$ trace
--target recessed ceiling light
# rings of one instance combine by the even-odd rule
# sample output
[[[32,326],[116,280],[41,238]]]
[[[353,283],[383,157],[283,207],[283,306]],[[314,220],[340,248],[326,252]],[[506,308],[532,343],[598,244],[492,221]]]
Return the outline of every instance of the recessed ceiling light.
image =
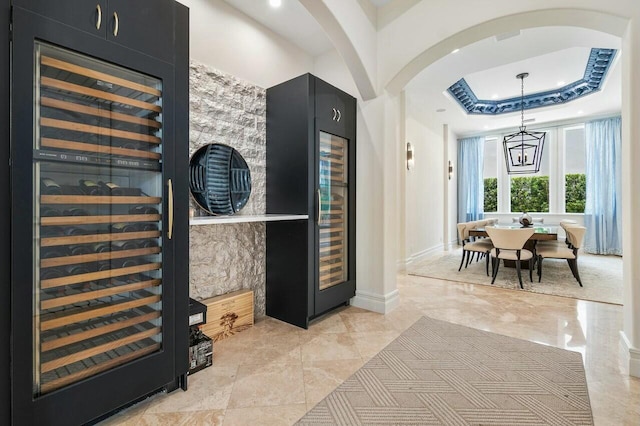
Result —
[[[566,84],[565,81],[558,81],[557,84],[557,86],[564,86]]]
[[[457,48],[455,49],[450,53],[454,54],[458,53],[460,50],[461,49]]]
[[[442,113],[440,112],[444,112],[447,110],[444,108],[439,108],[435,110],[437,111],[436,112]]]
[[[494,94],[490,97],[493,99],[497,99],[499,96],[498,94]]]
[[[280,1],[282,0],[269,0],[269,3],[271,7],[276,8],[280,7],[282,2]]]

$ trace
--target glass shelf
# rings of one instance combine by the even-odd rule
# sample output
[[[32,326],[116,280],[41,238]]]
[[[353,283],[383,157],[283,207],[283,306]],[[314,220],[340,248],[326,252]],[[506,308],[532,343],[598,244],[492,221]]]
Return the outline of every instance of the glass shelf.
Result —
[[[190,219],[190,226],[203,225],[236,223],[259,222],[276,221],[299,220],[304,220],[309,218],[309,215],[266,214],[262,215],[240,215],[218,216],[208,216],[194,217]]]

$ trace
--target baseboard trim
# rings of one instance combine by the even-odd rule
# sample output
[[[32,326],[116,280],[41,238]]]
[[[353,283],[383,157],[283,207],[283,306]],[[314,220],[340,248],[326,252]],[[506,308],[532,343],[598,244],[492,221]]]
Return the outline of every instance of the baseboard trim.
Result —
[[[445,246],[442,244],[438,244],[438,245],[421,251],[413,254],[408,257],[404,263],[405,267],[429,257],[437,254],[441,254],[445,250]]]
[[[376,294],[359,290],[356,290],[356,296],[351,299],[351,305],[360,308],[378,313],[385,314],[389,312],[399,305],[399,292],[397,288],[391,292],[385,295]]]
[[[624,331],[620,331],[620,346],[622,350],[622,353],[624,364],[628,366],[629,375],[631,376],[640,378],[640,350],[632,346]]]

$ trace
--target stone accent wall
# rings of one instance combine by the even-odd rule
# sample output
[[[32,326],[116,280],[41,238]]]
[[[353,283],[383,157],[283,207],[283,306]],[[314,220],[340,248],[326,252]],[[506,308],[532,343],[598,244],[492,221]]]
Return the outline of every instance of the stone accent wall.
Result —
[[[252,180],[252,190],[250,198],[246,205],[237,215],[265,214],[266,210],[266,90],[191,60],[190,67],[190,156],[201,146],[211,143],[219,143],[231,146],[240,152],[249,166]],[[265,261],[266,251],[264,223],[241,223],[233,224],[199,225],[190,227],[190,296],[199,300],[241,289],[254,289],[256,316],[262,316],[265,312]],[[197,216],[207,215],[191,199],[191,205]]]

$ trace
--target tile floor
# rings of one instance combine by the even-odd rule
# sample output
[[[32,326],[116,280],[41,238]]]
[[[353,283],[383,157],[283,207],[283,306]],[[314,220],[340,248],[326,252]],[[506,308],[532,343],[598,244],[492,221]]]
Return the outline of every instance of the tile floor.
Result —
[[[352,307],[342,308],[314,322],[307,331],[269,318],[261,319],[250,329],[214,345],[214,365],[189,377],[189,390],[157,395],[106,420],[103,425],[291,425],[318,402],[422,315],[484,330],[580,352],[584,359],[591,402],[596,425],[640,425],[640,380],[627,375],[620,357],[619,332],[622,322],[622,310],[619,306],[489,287],[480,285],[464,284],[419,277],[399,275],[400,306],[385,316]]]

